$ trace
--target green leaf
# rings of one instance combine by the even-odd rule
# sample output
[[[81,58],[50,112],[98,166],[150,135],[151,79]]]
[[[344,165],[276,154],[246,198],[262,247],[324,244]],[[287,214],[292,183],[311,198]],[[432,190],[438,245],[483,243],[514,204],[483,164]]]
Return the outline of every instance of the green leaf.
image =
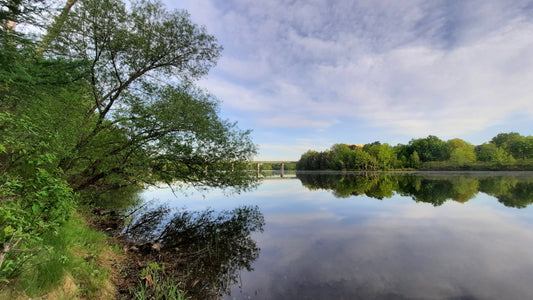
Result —
[[[39,213],[41,208],[39,204],[36,203],[32,205],[32,211],[34,214],[38,214]]]

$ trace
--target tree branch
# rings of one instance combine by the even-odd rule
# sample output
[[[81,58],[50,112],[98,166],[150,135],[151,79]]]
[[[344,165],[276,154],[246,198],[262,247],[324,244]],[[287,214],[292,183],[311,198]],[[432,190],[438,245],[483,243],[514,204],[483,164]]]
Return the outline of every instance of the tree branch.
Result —
[[[46,51],[51,43],[59,34],[64,24],[68,17],[68,15],[72,7],[78,0],[67,0],[67,1],[60,14],[54,21],[48,29],[46,34],[43,38],[36,50],[37,55],[42,55],[44,51]]]

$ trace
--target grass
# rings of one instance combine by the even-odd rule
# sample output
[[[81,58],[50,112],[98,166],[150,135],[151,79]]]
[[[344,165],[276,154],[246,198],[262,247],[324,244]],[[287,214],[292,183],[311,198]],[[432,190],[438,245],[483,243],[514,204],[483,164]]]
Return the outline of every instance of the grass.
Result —
[[[121,257],[120,251],[109,243],[109,237],[88,227],[80,215],[76,214],[57,232],[49,234],[43,238],[41,244],[32,246],[41,249],[31,260],[30,267],[26,269],[17,281],[10,284],[7,289],[0,291],[0,299],[25,299],[42,297],[48,299],[116,299],[116,289],[112,281],[111,264]]]
[[[146,299],[152,299],[156,300],[160,299],[177,300],[186,300],[184,292],[182,292],[178,282],[173,279],[173,277],[168,275],[165,271],[164,264],[159,264],[156,262],[151,262],[141,272],[139,276],[141,281],[136,290],[132,292],[133,299],[139,300]]]
[[[123,252],[120,248],[112,239],[104,233],[93,229],[87,224],[88,220],[93,223],[95,215],[75,213],[57,232],[48,234],[38,244],[28,245],[29,248],[40,249],[31,259],[22,274],[8,284],[0,287],[0,300],[53,299],[63,300],[80,299],[116,299],[120,297],[115,283],[126,274],[118,274],[126,271],[121,271],[126,260]],[[130,297],[134,299],[170,299],[181,300],[186,299],[181,283],[175,280],[172,274],[165,270],[164,264],[159,264],[154,262],[147,265],[138,275],[138,285],[130,290]]]

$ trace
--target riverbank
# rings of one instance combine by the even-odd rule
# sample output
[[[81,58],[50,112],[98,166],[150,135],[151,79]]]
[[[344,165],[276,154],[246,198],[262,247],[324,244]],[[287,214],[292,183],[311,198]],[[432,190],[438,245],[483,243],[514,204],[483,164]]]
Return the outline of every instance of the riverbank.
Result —
[[[324,168],[326,169],[297,169],[296,172],[309,171],[348,171],[371,172],[381,171],[384,172],[401,172],[424,171],[477,171],[482,172],[523,171],[533,171],[533,160],[517,160],[513,162],[503,163],[481,162],[477,161],[468,163],[458,164],[447,161],[434,161],[421,163],[419,167],[381,169],[377,168],[372,169],[347,169],[339,170]]]
[[[121,234],[124,227],[124,216],[112,211],[100,209],[94,209],[92,214],[88,216],[90,220],[90,226],[95,230],[106,233],[114,244],[120,249],[120,256],[111,273],[119,275],[112,278],[115,286],[115,299],[207,299],[211,292],[207,290],[198,290],[200,280],[191,275],[188,270],[194,267],[201,252],[185,253],[162,248],[160,244],[148,242],[136,242]],[[188,293],[184,291],[192,290]]]
[[[34,245],[43,249],[32,259],[40,263],[32,264],[16,281],[0,282],[0,299],[20,300],[26,299],[149,299],[151,295],[156,299],[185,299],[180,289],[171,287],[180,287],[175,282],[168,282],[165,268],[158,258],[158,253],[136,244],[121,237],[120,232],[124,223],[121,216],[112,211],[84,207],[74,214],[56,233],[45,236],[40,245]]]
[[[135,243],[123,237],[121,233],[124,226],[124,216],[112,210],[107,210],[99,208],[95,208],[87,211],[84,215],[87,226],[92,230],[99,233],[103,233],[107,236],[106,240],[116,251],[113,259],[113,263],[109,265],[109,280],[113,285],[113,294],[108,298],[98,298],[102,299],[185,299],[179,283],[169,282],[167,272],[163,264],[160,260],[160,253],[157,248],[150,244],[141,244]],[[83,296],[78,299],[84,299]]]
[[[2,283],[0,287],[0,299],[116,299],[117,291],[115,281],[121,277],[120,271],[123,260],[120,249],[113,239],[103,232],[94,229],[86,217],[86,213],[77,212],[57,231],[44,236],[42,240],[33,246],[40,249],[33,257],[29,258],[28,266],[17,279]]]

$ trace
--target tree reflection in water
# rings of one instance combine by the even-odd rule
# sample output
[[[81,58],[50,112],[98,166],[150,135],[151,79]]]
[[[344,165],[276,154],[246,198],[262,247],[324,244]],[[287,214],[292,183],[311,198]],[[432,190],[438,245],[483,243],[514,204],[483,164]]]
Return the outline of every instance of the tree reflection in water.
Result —
[[[172,212],[168,207],[162,206],[142,213],[125,229],[125,235],[129,238],[140,243],[149,243],[161,249],[156,253],[159,260],[165,263],[167,270],[176,270],[176,279],[184,283],[184,289],[188,291],[188,296],[199,299],[219,298],[223,294],[228,294],[232,285],[238,282],[240,270],[245,269],[251,272],[253,263],[259,256],[260,250],[251,236],[252,232],[262,232],[265,224],[264,217],[257,206],[244,206],[228,211],[216,212],[211,209],[203,211],[186,211]]]
[[[302,184],[311,190],[322,189],[332,191],[335,196],[343,198],[358,195],[365,195],[369,197],[378,199],[391,198],[395,193],[410,197],[417,202],[424,202],[439,206],[448,200],[453,200],[463,203],[473,198],[477,193],[482,192],[497,198],[499,202],[509,207],[524,208],[533,202],[533,178],[529,176],[504,176],[488,174],[480,175],[465,174],[453,175],[436,174],[432,175],[408,174],[384,174],[372,173],[352,174],[348,173],[342,174],[318,173],[297,173],[297,177],[301,180]]]

